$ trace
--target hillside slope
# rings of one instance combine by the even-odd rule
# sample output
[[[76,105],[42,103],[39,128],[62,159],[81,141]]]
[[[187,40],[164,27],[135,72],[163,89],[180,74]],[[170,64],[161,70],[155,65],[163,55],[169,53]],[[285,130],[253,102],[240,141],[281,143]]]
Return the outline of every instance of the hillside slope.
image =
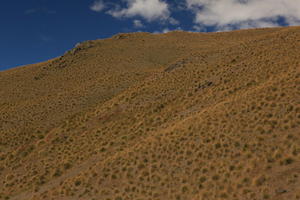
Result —
[[[82,199],[117,200],[173,200],[228,199],[232,200],[289,199],[300,200],[300,27],[260,29],[208,34],[179,32],[160,34],[139,33],[131,34],[120,34],[106,40],[88,41],[80,44],[62,56],[46,62],[0,72],[0,199]]]

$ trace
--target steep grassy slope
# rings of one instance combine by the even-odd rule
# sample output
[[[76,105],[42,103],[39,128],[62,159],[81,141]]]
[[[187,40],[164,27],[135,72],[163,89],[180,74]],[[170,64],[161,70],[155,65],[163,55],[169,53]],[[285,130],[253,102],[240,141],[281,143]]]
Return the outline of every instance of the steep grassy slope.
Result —
[[[179,32],[156,35],[144,33],[116,35],[112,39],[84,42],[61,57],[39,64],[0,72],[0,181],[0,199],[97,199],[101,200],[164,199],[176,200],[217,199],[300,199],[300,27],[248,30],[223,33],[202,34]]]

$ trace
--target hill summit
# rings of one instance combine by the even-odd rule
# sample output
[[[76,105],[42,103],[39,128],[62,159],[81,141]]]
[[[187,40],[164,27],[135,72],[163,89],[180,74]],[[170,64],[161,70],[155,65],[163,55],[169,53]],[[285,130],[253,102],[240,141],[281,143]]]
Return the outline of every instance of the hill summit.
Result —
[[[0,199],[20,200],[63,199],[110,200],[259,200],[263,199],[278,200],[300,200],[300,27],[245,30],[219,33],[191,33],[179,31],[162,34],[138,33],[120,34],[108,39],[80,43],[60,57],[45,62],[0,72]]]

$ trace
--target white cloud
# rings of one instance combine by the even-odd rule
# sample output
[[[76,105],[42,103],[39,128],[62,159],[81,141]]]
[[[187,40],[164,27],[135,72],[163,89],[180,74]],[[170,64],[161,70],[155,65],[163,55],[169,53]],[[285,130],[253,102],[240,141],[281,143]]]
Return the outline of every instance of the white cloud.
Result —
[[[220,29],[232,29],[233,27],[240,28],[265,27],[270,27],[279,25],[277,21],[279,17],[284,17],[286,21],[289,25],[300,25],[300,0],[186,0],[186,5],[188,9],[192,10],[195,14],[195,23],[199,25],[206,26],[216,26]]]
[[[192,29],[198,32],[206,32],[206,30],[205,26],[197,25],[195,25],[191,28],[194,28]]]
[[[91,10],[98,12],[100,12],[106,9],[106,13],[116,18],[133,18],[137,17],[142,18],[148,22],[159,21],[163,24],[168,23],[172,25],[177,25],[181,23],[172,17],[171,16],[172,5],[165,0],[119,0],[115,1],[101,0],[95,0],[93,4],[90,7]],[[139,23],[141,20],[134,22],[135,27],[144,27],[144,25]]]
[[[178,27],[175,29],[170,30],[169,28],[164,28],[163,30],[159,31],[155,31],[152,33],[156,34],[167,33],[174,31],[180,31],[183,29],[180,27]]]
[[[91,10],[97,12],[101,12],[105,7],[105,5],[102,0],[96,0],[98,1],[94,1],[92,5],[90,7]]]
[[[166,28],[164,29],[163,29],[162,33],[167,33],[171,31],[167,28]]]
[[[171,31],[170,29],[166,28],[162,29],[164,30],[158,31],[154,31],[153,34],[158,34],[167,33]]]
[[[143,28],[144,26],[142,22],[140,21],[142,20],[134,20],[133,23],[134,27],[137,28]]]
[[[139,16],[150,22],[150,21],[159,20],[166,20],[169,18],[170,14],[169,8],[167,3],[163,1],[159,0],[124,0],[127,4],[127,8],[119,8],[111,10],[108,11],[108,13],[115,17],[119,18],[124,17],[132,17]]]
[[[180,22],[172,17],[170,17],[168,21],[169,21],[169,23],[173,25],[177,25],[181,23]]]

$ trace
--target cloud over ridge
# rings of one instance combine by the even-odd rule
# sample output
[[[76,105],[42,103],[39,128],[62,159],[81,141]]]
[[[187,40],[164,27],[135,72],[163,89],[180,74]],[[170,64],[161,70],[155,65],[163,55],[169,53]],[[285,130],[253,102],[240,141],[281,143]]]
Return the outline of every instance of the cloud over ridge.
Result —
[[[194,11],[195,17],[194,22],[201,25],[206,26],[215,26],[220,28],[224,28],[232,26],[236,26],[240,28],[263,27],[278,26],[278,21],[279,17],[283,17],[288,25],[295,25],[300,24],[300,1],[296,0],[186,0],[187,9]]]
[[[102,0],[95,0],[90,9],[97,12],[101,12],[103,11],[115,18],[121,19],[128,18],[132,18],[134,27],[139,28],[145,27],[143,22],[159,22],[168,28],[168,25],[177,26],[181,23],[176,19],[172,17],[179,13],[179,17],[181,12],[192,13],[187,20],[193,24],[193,29],[197,31],[206,31],[208,27],[212,27],[216,31],[251,28],[272,27],[286,25],[300,25],[300,0],[181,0],[177,1],[165,0],[118,0],[114,1]]]
[[[139,16],[143,18],[148,21],[153,21],[159,19],[166,19],[170,16],[170,12],[167,3],[163,1],[159,0],[125,0],[127,4],[127,8],[119,8],[111,10],[108,11],[108,13],[115,17],[119,18],[124,17],[130,17]]]

